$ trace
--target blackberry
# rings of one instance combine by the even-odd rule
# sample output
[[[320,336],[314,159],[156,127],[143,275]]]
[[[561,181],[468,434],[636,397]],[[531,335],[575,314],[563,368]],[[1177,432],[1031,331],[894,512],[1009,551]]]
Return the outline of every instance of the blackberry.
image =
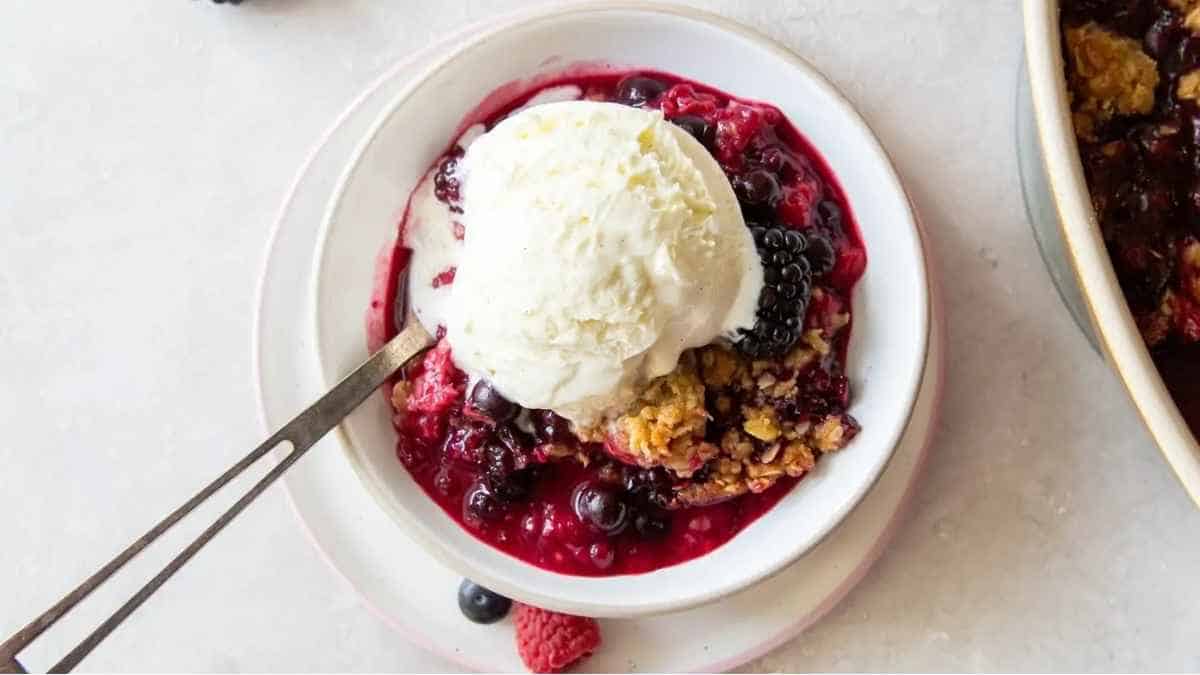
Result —
[[[236,5],[240,4],[243,0],[211,0],[217,4],[227,4]]]
[[[780,226],[755,226],[750,228],[764,267],[764,287],[759,296],[756,324],[750,329],[742,331],[736,346],[742,353],[753,358],[766,358],[780,356],[788,352],[800,338],[801,328],[811,295],[815,262],[809,259],[813,247],[810,238],[799,232]],[[815,253],[824,254],[829,243],[822,238]],[[826,265],[822,257],[821,266]]]
[[[842,228],[843,216],[841,208],[834,202],[830,200],[824,200],[817,205],[817,213],[821,223],[827,228],[831,230],[839,230]]]

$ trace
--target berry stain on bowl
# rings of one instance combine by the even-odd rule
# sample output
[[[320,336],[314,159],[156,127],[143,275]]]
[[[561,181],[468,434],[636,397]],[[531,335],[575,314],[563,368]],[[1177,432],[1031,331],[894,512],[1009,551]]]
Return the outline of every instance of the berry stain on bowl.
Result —
[[[391,390],[398,458],[429,497],[474,537],[527,563],[562,574],[600,576],[644,573],[694,559],[724,544],[777,503],[826,455],[846,447],[861,427],[848,412],[851,394],[845,367],[852,320],[851,293],[866,267],[866,254],[849,204],[824,160],[777,108],[765,103],[743,100],[695,82],[659,72],[624,72],[561,78],[518,95],[454,142],[435,163],[410,197],[397,247],[388,260],[372,309],[371,338],[375,343],[394,335],[399,275],[409,273],[411,222],[419,197],[441,209],[455,241],[472,236],[461,222],[463,187],[459,165],[469,142],[530,103],[565,99],[610,102],[658,112],[704,146],[727,177],[761,263],[762,281],[753,322],[728,339],[683,352],[676,370],[648,382],[622,414],[587,430],[550,410],[527,409],[508,399],[488,379],[471,379],[458,365],[446,339],[399,375]],[[456,270],[452,266],[406,283],[447,291],[455,284]],[[489,620],[499,609],[480,591],[467,587],[459,601],[478,604],[479,620]]]

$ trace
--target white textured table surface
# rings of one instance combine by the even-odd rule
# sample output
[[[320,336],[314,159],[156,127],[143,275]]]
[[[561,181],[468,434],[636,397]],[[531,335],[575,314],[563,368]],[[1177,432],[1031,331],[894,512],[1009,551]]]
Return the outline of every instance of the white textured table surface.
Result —
[[[0,633],[9,634],[260,438],[249,358],[254,293],[274,212],[309,148],[353,97],[390,64],[461,25],[529,3],[362,0],[251,0],[237,9],[184,0],[5,0],[0,36],[0,419],[7,440],[0,448]],[[752,666],[755,670],[1200,669],[1200,516],[1174,481],[1114,378],[1071,323],[1043,270],[1023,215],[1013,143],[1013,91],[1021,51],[1017,0],[805,0],[775,4],[745,1],[700,3],[773,35],[813,61],[855,101],[891,151],[926,220],[945,279],[950,349],[944,419],[916,500],[888,552],[858,588],[818,626]],[[364,609],[310,548],[277,488],[220,537],[84,664],[94,670],[444,670],[453,668],[405,643]],[[36,644],[26,665],[42,668],[131,587],[132,579],[101,593],[89,612]],[[139,569],[160,563],[168,551],[158,549]]]

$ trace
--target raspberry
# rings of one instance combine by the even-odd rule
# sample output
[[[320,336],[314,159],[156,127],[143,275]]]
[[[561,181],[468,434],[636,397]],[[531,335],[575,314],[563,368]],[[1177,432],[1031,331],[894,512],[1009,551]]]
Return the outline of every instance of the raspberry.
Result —
[[[778,114],[773,110],[730,100],[726,108],[716,113],[716,156],[723,165],[734,167],[740,166],[742,154],[762,128],[778,122]]]
[[[426,443],[434,443],[444,435],[446,426],[446,417],[439,414],[416,413],[410,416],[406,422],[411,432],[417,439]]]
[[[662,94],[659,100],[659,105],[664,115],[667,119],[686,115],[698,117],[711,124],[714,120],[717,109],[717,99],[713,94],[697,92],[691,84],[677,84]]]
[[[566,615],[521,604],[516,606],[515,621],[517,650],[525,665],[534,673],[552,673],[561,672],[591,654],[601,643],[599,627],[595,619]]]
[[[807,174],[798,174],[790,184],[783,186],[783,198],[777,206],[777,212],[782,219],[794,228],[804,230],[812,225],[812,216],[814,209],[822,197],[823,190],[818,178]]]
[[[406,405],[409,412],[436,413],[443,413],[465,395],[466,376],[453,365],[449,345],[444,340],[426,354],[421,363],[419,372],[413,380],[412,387]]]
[[[866,255],[863,249],[846,245],[839,255],[834,268],[830,275],[830,283],[839,288],[849,288],[861,277],[865,270],[866,264]]]
[[[452,284],[456,275],[456,266],[450,266],[435,276],[432,280],[431,284],[433,288],[438,288]]]

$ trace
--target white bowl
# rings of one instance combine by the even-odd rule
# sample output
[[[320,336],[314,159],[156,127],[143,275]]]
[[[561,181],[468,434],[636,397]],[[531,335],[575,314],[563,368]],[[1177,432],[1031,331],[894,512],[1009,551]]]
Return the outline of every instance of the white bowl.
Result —
[[[1192,499],[1200,506],[1200,447],[1166,388],[1126,304],[1092,207],[1072,123],[1061,46],[1058,0],[1024,0],[1027,66],[1033,103],[1046,170],[1064,241],[1093,324],[1107,357],[1124,384],[1152,436]]]
[[[376,254],[393,240],[409,190],[451,140],[460,120],[500,85],[555,71],[577,62],[618,64],[661,70],[705,82],[736,95],[769,101],[779,106],[822,153],[841,182],[865,238],[870,263],[854,297],[855,321],[848,368],[855,397],[851,411],[863,424],[863,431],[845,450],[827,458],[774,508],[719,549],[689,562],[641,575],[593,578],[562,575],[534,567],[489,547],[462,529],[420,490],[394,455],[395,437],[384,396],[373,397],[342,424],[338,434],[347,456],[369,491],[402,528],[449,566],[492,589],[531,604],[588,616],[623,617],[677,610],[716,600],[780,570],[815,545],[860,501],[882,471],[907,424],[924,367],[930,318],[925,263],[912,210],[895,172],[870,130],[837,91],[797,56],[756,33],[717,17],[685,8],[637,3],[596,3],[552,9],[489,29],[457,47],[404,90],[385,112],[349,166],[327,214],[317,263],[316,330],[321,369],[327,385],[335,382],[367,356],[363,317],[371,295]]]

